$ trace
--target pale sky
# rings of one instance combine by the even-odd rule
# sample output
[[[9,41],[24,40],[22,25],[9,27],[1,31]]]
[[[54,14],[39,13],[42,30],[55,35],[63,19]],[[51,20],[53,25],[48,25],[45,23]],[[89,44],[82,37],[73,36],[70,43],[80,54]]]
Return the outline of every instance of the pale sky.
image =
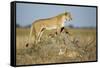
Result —
[[[17,3],[16,8],[16,20],[17,24],[20,24],[22,26],[26,26],[30,24],[33,24],[31,23],[35,21],[35,20],[47,18],[55,16],[66,11],[71,13],[73,20],[69,22],[67,21],[68,23],[66,25],[72,24],[73,26],[78,27],[96,27],[96,8],[94,7],[87,7],[73,6],[68,6],[56,5],[52,5],[38,4],[21,3]]]

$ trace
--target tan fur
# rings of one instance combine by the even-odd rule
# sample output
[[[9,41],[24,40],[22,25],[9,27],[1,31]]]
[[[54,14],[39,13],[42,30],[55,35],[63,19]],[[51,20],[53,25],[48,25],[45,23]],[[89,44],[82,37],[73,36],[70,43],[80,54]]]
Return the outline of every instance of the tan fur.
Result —
[[[62,27],[64,27],[64,23],[67,19],[69,22],[72,18],[71,19],[71,14],[67,12],[64,13],[62,13],[56,16],[50,18],[37,20],[34,22],[32,24],[30,32],[29,42],[29,44],[32,37],[33,37],[33,33],[34,33],[34,37],[35,39],[34,43],[37,43],[40,39],[42,35],[44,30],[46,29],[47,30],[57,29],[57,31],[58,35],[61,28]]]

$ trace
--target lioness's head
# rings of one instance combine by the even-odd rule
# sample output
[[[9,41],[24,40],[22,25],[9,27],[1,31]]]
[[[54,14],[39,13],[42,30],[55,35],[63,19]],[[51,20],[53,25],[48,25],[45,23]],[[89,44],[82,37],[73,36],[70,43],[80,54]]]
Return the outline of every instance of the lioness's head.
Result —
[[[68,21],[72,20],[72,17],[70,12],[65,12],[64,15],[65,15],[65,19]]]

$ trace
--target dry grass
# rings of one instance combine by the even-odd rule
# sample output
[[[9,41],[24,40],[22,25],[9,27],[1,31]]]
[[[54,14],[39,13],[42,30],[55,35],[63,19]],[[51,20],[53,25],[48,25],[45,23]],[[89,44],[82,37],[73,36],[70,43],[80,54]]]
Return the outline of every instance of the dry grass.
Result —
[[[42,37],[40,42],[36,45],[32,46],[29,46],[28,48],[25,46],[28,41],[29,33],[29,29],[19,28],[17,28],[16,41],[16,48],[17,52],[16,54],[17,58],[16,56],[16,61],[17,65],[22,65],[26,64],[24,65],[33,64],[37,64],[54,63],[71,62],[89,61],[95,61],[96,59],[96,30],[94,29],[69,29],[69,31],[71,34],[71,36],[64,34],[66,33],[60,33],[62,34],[52,37],[48,37],[48,34],[54,32],[52,31],[45,31]],[[60,49],[62,53],[60,55]]]

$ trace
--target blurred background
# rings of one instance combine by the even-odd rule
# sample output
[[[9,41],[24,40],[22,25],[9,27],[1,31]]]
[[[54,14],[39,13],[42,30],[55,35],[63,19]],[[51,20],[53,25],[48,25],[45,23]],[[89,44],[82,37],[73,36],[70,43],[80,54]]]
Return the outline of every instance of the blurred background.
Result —
[[[53,17],[57,15],[66,11],[66,12],[70,12],[72,16],[73,20],[71,21],[66,21],[67,23],[66,22],[65,26],[73,28],[95,28],[96,26],[96,8],[94,7],[90,7],[74,6],[67,6],[57,5],[53,5],[37,4],[29,4],[21,3],[17,3],[16,10],[17,10],[16,13],[16,23],[17,21],[16,26],[19,27],[23,27],[27,28],[25,27],[30,27],[31,25],[35,20],[48,18]]]

